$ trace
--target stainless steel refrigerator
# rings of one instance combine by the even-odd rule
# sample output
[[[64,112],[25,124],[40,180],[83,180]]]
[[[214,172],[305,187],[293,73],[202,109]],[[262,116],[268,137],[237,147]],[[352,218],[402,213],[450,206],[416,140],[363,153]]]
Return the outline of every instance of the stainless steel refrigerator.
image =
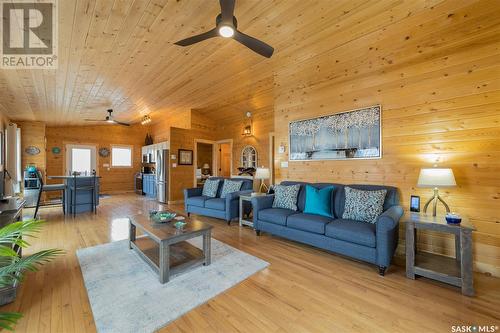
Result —
[[[168,189],[169,167],[169,150],[160,149],[156,151],[156,182],[157,196],[157,200],[162,203],[168,203]]]

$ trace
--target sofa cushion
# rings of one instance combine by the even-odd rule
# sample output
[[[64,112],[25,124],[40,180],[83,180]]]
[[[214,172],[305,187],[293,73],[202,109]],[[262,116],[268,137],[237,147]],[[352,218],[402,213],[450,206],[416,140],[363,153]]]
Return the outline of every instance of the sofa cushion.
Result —
[[[319,189],[314,187],[310,185],[305,186],[306,193],[304,213],[311,214],[319,215],[327,217],[333,217],[332,208],[332,196],[334,188],[333,186],[330,186]]]
[[[205,208],[206,208],[225,211],[225,199],[219,198],[209,198],[209,199],[205,201]]]
[[[287,222],[287,227],[300,230],[314,233],[319,234],[325,234],[325,226],[329,223],[333,221],[333,219],[326,217],[318,215],[299,213],[301,214],[295,214],[288,217]]]
[[[326,225],[325,230],[325,235],[329,237],[365,246],[372,247],[376,247],[376,224],[345,219],[337,219]]]
[[[349,187],[345,187],[345,205],[342,217],[344,219],[348,219],[372,223],[375,223],[377,219],[383,212],[384,201],[388,190],[382,190],[368,191],[360,190]]]
[[[205,205],[205,201],[209,199],[210,199],[210,197],[204,196],[196,196],[194,197],[188,197],[186,201],[187,205],[190,205],[200,207],[204,207]]]
[[[273,208],[280,208],[287,209],[295,211],[298,209],[297,204],[298,194],[300,189],[300,185],[295,185],[286,186],[282,185],[277,185],[274,187],[275,195],[273,203]]]
[[[258,219],[269,223],[277,224],[285,226],[287,222],[287,218],[291,215],[296,214],[296,212],[288,209],[278,208],[267,208],[269,209],[265,209],[258,212]]]
[[[242,181],[235,181],[227,179],[226,178],[223,182],[223,185],[220,197],[222,198],[226,198],[227,194],[240,191],[241,188],[243,183]]]
[[[205,196],[214,198],[218,195],[217,194],[219,187],[220,179],[207,179],[204,184],[202,192],[202,195]]]

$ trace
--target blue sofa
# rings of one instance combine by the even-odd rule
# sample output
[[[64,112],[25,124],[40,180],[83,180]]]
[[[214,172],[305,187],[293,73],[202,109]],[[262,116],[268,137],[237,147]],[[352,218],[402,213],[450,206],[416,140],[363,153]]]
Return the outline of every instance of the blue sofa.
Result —
[[[231,180],[239,181],[243,181],[240,191],[231,193],[226,196],[226,198],[220,198],[222,190],[224,178],[218,177],[212,177],[209,179],[220,179],[218,190],[215,198],[208,197],[202,195],[202,188],[192,188],[184,190],[184,200],[185,210],[188,216],[192,213],[212,217],[226,220],[229,226],[232,219],[239,217],[239,198],[240,194],[248,194],[253,192],[253,180],[244,178],[231,178]]]
[[[300,184],[301,186],[298,196],[298,211],[279,208],[272,208],[274,195],[252,198],[252,202],[254,214],[253,221],[257,236],[262,231],[303,243],[377,265],[379,269],[379,274],[384,275],[387,268],[390,264],[398,243],[399,221],[404,212],[399,203],[397,188],[389,186],[367,185],[347,185],[323,183],[312,184],[301,182],[284,181],[281,185],[289,185]],[[375,224],[342,219],[345,201],[345,186],[362,190],[377,190],[386,189],[387,193],[384,204],[384,211]],[[320,189],[330,185],[334,187],[332,195],[332,210],[333,218],[303,213],[305,206],[305,187],[306,183]]]

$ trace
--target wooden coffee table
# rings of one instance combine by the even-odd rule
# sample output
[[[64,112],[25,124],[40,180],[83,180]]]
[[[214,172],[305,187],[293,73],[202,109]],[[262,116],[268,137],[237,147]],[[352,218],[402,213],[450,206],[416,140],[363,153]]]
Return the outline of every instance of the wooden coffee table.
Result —
[[[194,266],[201,265],[210,265],[211,261],[211,232],[212,226],[199,221],[193,221],[184,216],[186,224],[183,229],[178,229],[174,226],[175,220],[164,224],[157,224],[152,222],[147,215],[140,214],[129,218],[130,224],[129,234],[130,236],[129,245],[130,249],[134,249],[141,257],[148,264],[159,274],[159,281],[163,284],[169,281],[172,276],[179,274]],[[203,237],[203,251],[186,241],[199,236]],[[144,234],[137,237],[137,228]]]

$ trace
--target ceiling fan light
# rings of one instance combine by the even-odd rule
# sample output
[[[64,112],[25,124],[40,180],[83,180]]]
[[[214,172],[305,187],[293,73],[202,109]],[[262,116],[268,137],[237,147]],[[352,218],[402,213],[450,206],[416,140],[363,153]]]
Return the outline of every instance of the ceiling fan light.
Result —
[[[233,36],[234,34],[234,28],[229,26],[224,25],[219,28],[219,33],[222,37],[227,38],[229,38]]]

